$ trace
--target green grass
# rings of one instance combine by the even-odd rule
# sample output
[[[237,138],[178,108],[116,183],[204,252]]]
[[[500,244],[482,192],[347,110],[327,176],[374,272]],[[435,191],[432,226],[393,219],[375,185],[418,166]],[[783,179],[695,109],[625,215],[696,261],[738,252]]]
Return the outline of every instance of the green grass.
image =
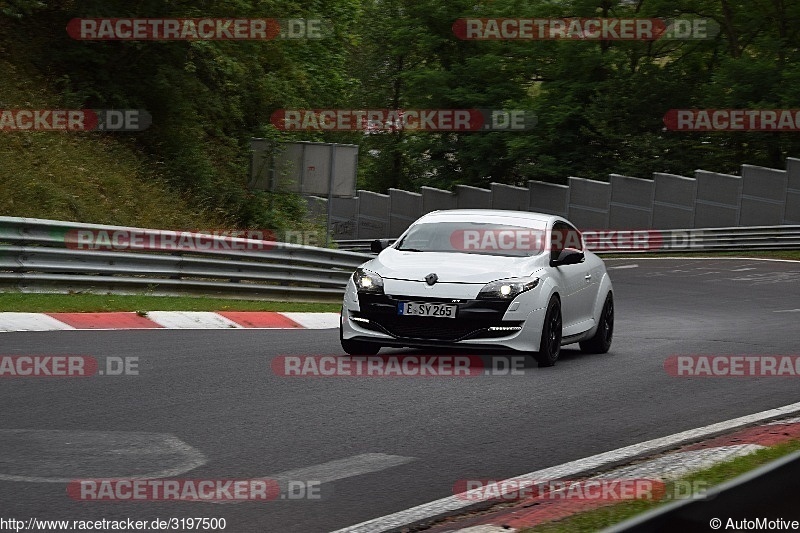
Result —
[[[182,229],[227,227],[224,216],[211,212],[213,207],[194,205],[166,185],[164,178],[149,171],[137,151],[133,135],[78,132],[0,132],[0,215],[142,227]],[[55,87],[57,80],[45,78],[34,66],[36,57],[35,46],[29,39],[18,39],[6,33],[0,19],[0,109],[69,109],[82,107],[82,103],[61,95]]]
[[[600,254],[600,258],[607,259],[621,258],[628,259],[633,259],[643,257],[677,257],[688,258],[711,257],[746,257],[775,259],[800,260],[800,250],[777,250],[775,251],[758,251],[736,252],[709,252],[705,251],[691,252],[679,251],[651,253],[621,254]]]
[[[596,531],[618,523],[671,501],[665,499],[660,501],[640,500],[629,501],[578,514],[558,521],[542,524],[535,527],[522,529],[520,533],[567,533]],[[706,489],[732,479],[788,454],[800,450],[800,440],[793,440],[758,451],[752,454],[734,459],[684,477],[679,481],[702,484]],[[672,483],[666,486],[666,494],[672,494]]]
[[[132,296],[85,294],[42,294],[0,293],[0,312],[68,312],[155,311],[275,311],[298,312],[339,312],[341,304],[325,303],[303,303],[241,300],[196,297],[177,297],[138,295]]]

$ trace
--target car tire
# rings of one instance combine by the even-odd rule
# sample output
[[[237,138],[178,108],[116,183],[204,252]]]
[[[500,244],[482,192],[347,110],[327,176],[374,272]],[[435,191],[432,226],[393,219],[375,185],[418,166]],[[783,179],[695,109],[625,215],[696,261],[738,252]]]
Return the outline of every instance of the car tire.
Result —
[[[340,341],[342,349],[349,355],[354,356],[363,356],[376,355],[379,351],[381,347],[380,345],[358,341],[350,340],[345,340],[343,337],[343,327],[342,323],[343,319],[343,310],[340,316]]]
[[[542,329],[542,334],[539,351],[534,354],[534,357],[538,363],[539,367],[549,367],[554,365],[560,354],[562,335],[562,318],[559,299],[553,296],[548,304]]]
[[[610,291],[606,298],[600,317],[600,321],[595,335],[590,339],[579,343],[581,350],[586,353],[597,354],[608,353],[613,339],[614,319],[614,309],[613,296]]]

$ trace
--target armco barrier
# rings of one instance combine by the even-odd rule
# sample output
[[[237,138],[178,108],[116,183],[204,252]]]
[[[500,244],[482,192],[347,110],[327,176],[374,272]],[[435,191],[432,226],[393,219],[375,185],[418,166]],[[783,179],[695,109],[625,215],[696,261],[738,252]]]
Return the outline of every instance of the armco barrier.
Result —
[[[0,217],[0,288],[29,292],[85,292],[122,294],[197,295],[259,299],[290,299],[294,301],[339,301],[344,287],[353,270],[369,258],[370,239],[339,241],[339,250],[283,243],[194,234],[189,235],[247,245],[251,249],[211,248],[155,248],[133,243],[118,249],[79,249],[67,235],[78,230],[132,233],[156,239],[165,232],[159,230],[10,217]],[[590,248],[602,253],[638,253],[652,251],[727,251],[800,249],[800,226],[782,226],[744,227],[657,231],[621,234],[612,230],[593,233]]]
[[[158,230],[9,217],[0,217],[0,287],[25,292],[84,292],[124,294],[184,295],[191,294],[224,297],[246,297],[250,299],[290,299],[294,301],[340,301],[344,286],[355,268],[370,257],[360,253],[282,243],[225,237],[203,236],[207,240],[226,242],[239,246],[220,246],[213,249],[155,249],[133,243],[111,251],[78,248],[68,245],[70,232],[79,230],[133,233],[158,240],[165,232]]]

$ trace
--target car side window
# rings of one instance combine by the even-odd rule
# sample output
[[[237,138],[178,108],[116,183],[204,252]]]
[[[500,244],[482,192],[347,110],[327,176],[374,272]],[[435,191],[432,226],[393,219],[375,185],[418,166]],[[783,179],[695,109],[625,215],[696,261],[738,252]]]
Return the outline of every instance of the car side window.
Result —
[[[563,224],[566,228],[567,235],[565,243],[565,247],[583,251],[583,245],[581,235],[579,231],[572,226],[568,224]]]
[[[579,231],[568,223],[561,222],[554,223],[550,241],[551,257],[556,258],[566,248],[583,251],[582,239]]]
[[[559,222],[554,223],[550,239],[550,249],[551,255],[554,259],[557,258],[565,246],[566,230],[566,224]]]

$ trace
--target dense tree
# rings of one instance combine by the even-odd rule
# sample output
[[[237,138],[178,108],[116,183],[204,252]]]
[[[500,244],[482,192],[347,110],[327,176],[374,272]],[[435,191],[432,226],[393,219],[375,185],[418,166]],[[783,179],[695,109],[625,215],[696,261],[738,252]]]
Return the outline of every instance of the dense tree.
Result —
[[[299,203],[287,196],[269,199],[245,190],[249,137],[262,134],[276,139],[351,142],[361,144],[359,186],[383,192],[390,187],[416,189],[423,185],[449,188],[458,183],[485,186],[492,182],[524,184],[527,179],[561,181],[572,175],[603,179],[611,172],[647,177],[653,171],[689,173],[698,168],[735,173],[741,163],[781,166],[787,156],[800,155],[800,135],[792,133],[687,133],[667,131],[661,119],[670,108],[799,108],[800,91],[800,3],[781,0],[459,0],[325,0],[283,2],[276,0],[64,0],[58,1],[0,0],[0,29],[19,37],[36,34],[37,68],[50,75],[67,105],[85,107],[142,107],[154,115],[153,127],[135,141],[158,171],[185,194],[243,225],[279,224],[278,216],[299,214]],[[377,133],[282,133],[268,123],[272,112],[280,108],[525,109],[535,111],[540,121],[532,132],[442,133],[400,131]],[[333,30],[322,40],[150,42],[77,42],[62,29],[71,17],[85,17],[326,17]],[[452,24],[461,17],[701,17],[715,20],[720,34],[705,40],[608,41],[475,41],[456,38]]]

